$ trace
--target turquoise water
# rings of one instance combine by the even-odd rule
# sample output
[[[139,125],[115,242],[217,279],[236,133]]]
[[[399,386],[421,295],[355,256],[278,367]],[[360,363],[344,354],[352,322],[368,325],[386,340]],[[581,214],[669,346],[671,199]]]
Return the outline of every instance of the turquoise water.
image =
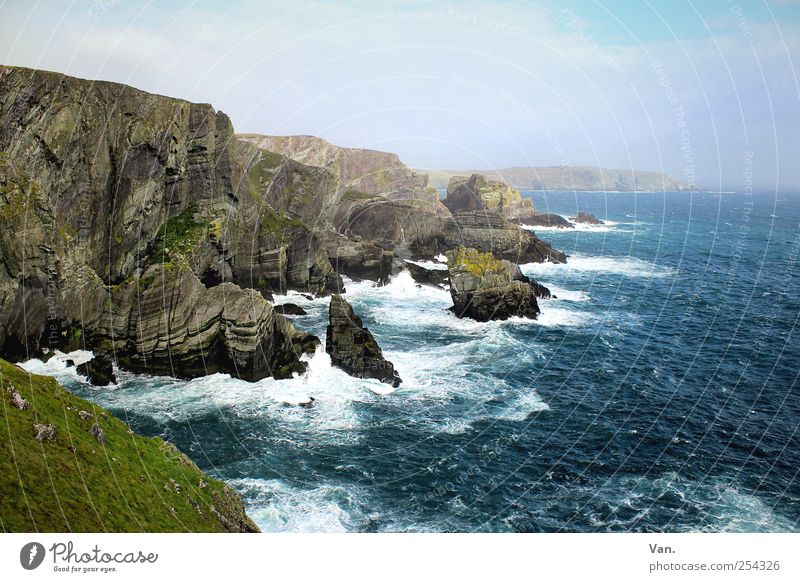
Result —
[[[797,383],[800,366],[798,250],[800,246],[800,196],[694,193],[530,193],[538,210],[570,215],[581,209],[609,222],[573,231],[536,230],[571,258],[567,265],[525,265],[522,269],[550,287],[559,299],[542,302],[540,320],[479,323],[453,317],[447,292],[417,286],[404,274],[382,289],[350,282],[347,296],[405,380],[397,391],[375,381],[356,380],[333,368],[324,352],[313,356],[307,376],[285,381],[265,380],[251,385],[220,374],[187,382],[122,373],[119,387],[90,388],[58,359],[27,366],[56,375],[74,391],[114,411],[142,433],[168,438],[191,456],[201,468],[231,483],[244,497],[250,514],[265,531],[793,531],[800,529],[800,395]],[[296,326],[324,336],[328,301],[291,295],[276,300],[302,304],[310,315],[294,318]],[[310,410],[295,405],[311,396],[317,400]]]

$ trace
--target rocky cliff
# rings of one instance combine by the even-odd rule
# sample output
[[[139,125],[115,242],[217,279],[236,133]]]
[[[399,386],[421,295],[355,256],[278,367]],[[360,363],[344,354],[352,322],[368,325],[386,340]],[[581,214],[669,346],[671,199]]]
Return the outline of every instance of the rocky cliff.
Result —
[[[438,194],[427,189],[427,175],[416,173],[403,164],[396,154],[372,150],[336,146],[318,137],[305,135],[285,136],[267,136],[255,134],[237,134],[239,140],[251,143],[265,150],[278,153],[308,166],[326,169],[335,179],[335,189],[343,193],[349,190],[382,196],[393,200],[408,199],[437,201]]]
[[[260,196],[270,185],[271,163],[258,149],[236,141],[228,117],[209,106],[146,93],[120,84],[80,80],[55,73],[0,66],[0,352],[8,357],[27,358],[44,346],[113,348],[120,362],[155,373],[200,374],[197,363],[252,379],[300,366],[293,327],[246,291],[249,286],[265,293],[294,288],[320,293],[341,287],[321,242],[304,222],[280,215]],[[211,306],[223,300],[224,308]]]
[[[443,202],[452,213],[467,210],[484,210],[495,213],[506,219],[514,220],[524,215],[533,214],[533,204],[531,198],[522,198],[520,192],[503,182],[490,180],[479,174],[473,174],[469,177],[454,177],[450,179],[447,188],[447,196]]]
[[[240,134],[241,139],[260,148],[265,156],[291,159],[281,162],[276,175],[281,177],[265,194],[265,199],[277,210],[313,226],[314,234],[325,242],[329,259],[341,273],[354,278],[385,279],[391,272],[393,259],[426,259],[461,245],[474,247],[520,263],[549,261],[564,262],[567,257],[511,221],[534,211],[529,200],[521,198],[519,192],[503,184],[486,180],[483,176],[475,176],[461,189],[478,197],[479,204],[454,204],[451,212],[434,191],[422,196],[425,177],[414,174],[392,154],[338,147],[308,136],[276,137]],[[375,172],[385,164],[390,164],[384,175],[391,174],[395,179],[375,182]]]
[[[229,118],[210,106],[146,93],[120,84],[80,80],[55,73],[0,66],[0,324],[0,354],[13,359],[29,358],[44,348],[87,348],[106,353],[122,366],[138,371],[189,377],[221,370],[251,381],[268,375],[283,377],[303,369],[300,357],[314,346],[313,338],[297,331],[269,302],[272,294],[292,289],[318,295],[342,292],[341,275],[384,281],[408,259],[426,259],[464,244],[514,262],[564,261],[567,257],[508,219],[529,208],[517,191],[476,175],[470,183],[481,202],[479,210],[468,205],[451,212],[426,185],[426,177],[407,169],[394,154],[337,147],[314,137],[235,136]]]

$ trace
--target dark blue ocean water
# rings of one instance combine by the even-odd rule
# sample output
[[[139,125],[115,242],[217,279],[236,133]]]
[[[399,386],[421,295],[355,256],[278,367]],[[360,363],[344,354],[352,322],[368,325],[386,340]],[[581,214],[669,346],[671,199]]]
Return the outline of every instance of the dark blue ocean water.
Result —
[[[75,392],[113,410],[140,432],[170,439],[207,471],[231,483],[245,498],[249,513],[265,531],[799,531],[800,510],[800,335],[797,326],[800,309],[800,196],[688,193],[533,193],[537,209],[567,215],[582,209],[610,222],[573,231],[536,231],[572,257],[567,265],[526,265],[523,269],[554,290],[559,299],[542,302],[540,320],[479,323],[457,319],[444,309],[452,304],[446,291],[416,287],[405,274],[381,289],[362,283],[348,285],[348,297],[405,379],[397,391],[376,382],[356,380],[331,367],[324,352],[313,356],[306,377],[249,384],[219,374],[189,382],[121,373],[121,385],[107,389],[90,388],[57,360],[30,368],[55,374]],[[328,302],[291,295],[277,300],[298,302],[310,311],[294,324],[324,336]],[[309,396],[317,400],[310,410],[293,405]]]

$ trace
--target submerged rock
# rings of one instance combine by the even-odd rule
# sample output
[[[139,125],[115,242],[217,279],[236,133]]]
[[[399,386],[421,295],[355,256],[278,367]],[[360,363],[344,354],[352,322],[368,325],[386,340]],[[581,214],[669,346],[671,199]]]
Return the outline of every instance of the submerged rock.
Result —
[[[578,212],[575,217],[570,217],[570,220],[576,223],[583,224],[601,225],[605,223],[598,219],[593,215],[589,213],[583,212]]]
[[[371,332],[364,326],[362,321],[355,313],[347,301],[339,293],[331,296],[329,316],[326,338],[326,351],[330,356],[333,364],[355,377],[376,379],[396,387],[402,382],[392,363],[383,357],[382,351]]]
[[[77,372],[82,375],[88,378],[93,385],[100,386],[106,386],[112,383],[116,383],[116,379],[114,374],[112,361],[103,354],[95,356],[89,361],[77,366]]]
[[[513,316],[525,317],[535,319],[540,312],[536,297],[538,292],[542,297],[551,295],[546,287],[535,284],[522,274],[517,266],[508,261],[496,259],[491,253],[482,253],[474,249],[461,247],[455,251],[448,251],[448,269],[451,283],[450,292],[454,303],[453,310],[458,318],[468,317],[480,321],[503,320]]]

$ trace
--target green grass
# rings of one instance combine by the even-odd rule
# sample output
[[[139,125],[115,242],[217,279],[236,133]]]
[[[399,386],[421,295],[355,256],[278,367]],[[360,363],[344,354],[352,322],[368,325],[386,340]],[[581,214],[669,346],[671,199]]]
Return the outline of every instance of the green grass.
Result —
[[[0,220],[7,221],[16,220],[26,213],[35,209],[40,202],[39,184],[26,173],[12,164],[6,152],[0,151]]]
[[[153,249],[149,257],[148,264],[169,263],[187,264],[192,253],[201,239],[208,231],[208,224],[195,221],[194,216],[198,209],[194,204],[178,215],[169,218],[159,230],[155,239]]]
[[[216,532],[255,528],[244,514],[238,496],[226,485],[207,476],[172,445],[157,438],[153,439],[130,433],[126,424],[101,408],[75,396],[60,386],[54,379],[30,374],[8,362],[0,359],[0,397],[2,401],[0,431],[0,530],[10,532]],[[34,439],[33,423],[56,425],[56,441],[43,443]],[[21,410],[11,405],[11,385],[30,403],[29,409]],[[88,431],[95,421],[105,432],[106,445],[102,446]],[[78,415],[82,409],[93,416],[84,420]]]
[[[250,193],[253,198],[257,200],[264,189],[268,187],[274,175],[274,171],[280,164],[283,158],[280,154],[275,153],[262,150],[258,160],[248,171],[248,184]]]

